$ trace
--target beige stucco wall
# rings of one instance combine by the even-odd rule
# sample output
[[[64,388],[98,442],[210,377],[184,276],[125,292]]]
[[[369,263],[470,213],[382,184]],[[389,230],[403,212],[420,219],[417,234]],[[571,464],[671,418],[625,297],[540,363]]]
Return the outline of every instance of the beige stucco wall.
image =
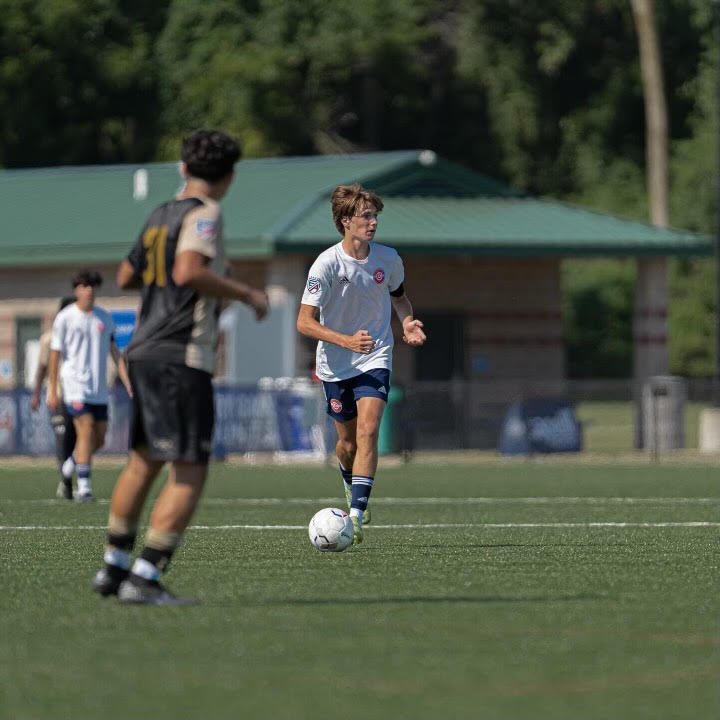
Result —
[[[60,268],[0,269],[0,364],[10,361],[14,370],[16,361],[16,322],[19,317],[40,318],[43,330],[50,329],[61,297],[72,294],[70,279],[78,269],[74,267],[58,267]],[[138,309],[140,294],[135,291],[123,291],[114,283],[117,264],[92,265],[103,275],[104,282],[97,295],[97,304],[109,310],[120,309]],[[261,287],[265,284],[267,262],[253,261],[232,264],[232,274],[240,280]],[[15,372],[8,376],[0,376],[0,388],[13,387],[16,383]]]

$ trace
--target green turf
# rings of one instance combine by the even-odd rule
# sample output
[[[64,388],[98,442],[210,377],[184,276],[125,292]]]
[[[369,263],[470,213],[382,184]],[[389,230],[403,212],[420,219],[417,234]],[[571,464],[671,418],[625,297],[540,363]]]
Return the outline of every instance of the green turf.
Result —
[[[583,426],[583,448],[591,452],[628,451],[634,448],[634,433],[636,408],[632,402],[606,401],[579,402],[576,408],[577,416]],[[703,403],[687,402],[684,408],[684,448],[698,448],[699,440],[699,421],[701,412],[709,406]]]
[[[214,466],[208,492],[193,524],[211,528],[190,530],[167,579],[174,590],[198,596],[204,604],[189,608],[126,607],[94,596],[88,586],[101,555],[108,504],[78,505],[50,500],[55,484],[50,469],[3,468],[0,478],[0,719],[17,720],[36,718],[289,718],[409,718],[695,719],[720,717],[718,615],[719,527],[591,527],[587,523],[720,522],[719,472],[710,466],[586,466],[567,463],[515,462],[459,466],[403,466],[379,472],[374,499],[374,524],[366,530],[366,543],[341,554],[320,554],[310,547],[305,529],[216,529],[220,525],[305,525],[315,509],[340,502],[341,487],[334,471],[324,468]],[[116,471],[98,468],[94,483],[100,499],[108,497]],[[522,523],[578,523],[576,527],[517,527]],[[458,527],[380,527],[436,523]],[[467,497],[495,498],[495,502],[467,502]],[[66,529],[7,529],[22,526]],[[251,501],[276,497],[284,502]],[[547,498],[530,504],[524,497]]]

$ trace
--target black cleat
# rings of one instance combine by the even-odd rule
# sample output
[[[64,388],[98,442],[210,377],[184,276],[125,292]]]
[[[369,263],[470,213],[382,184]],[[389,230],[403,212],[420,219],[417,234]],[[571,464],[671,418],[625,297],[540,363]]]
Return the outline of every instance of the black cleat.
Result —
[[[106,565],[98,571],[94,577],[92,582],[93,590],[103,596],[117,595],[120,585],[129,576],[129,571],[115,566]]]
[[[72,480],[61,479],[58,485],[56,492],[56,497],[63,499],[72,500],[73,498]]]
[[[167,605],[196,605],[198,601],[191,598],[176,596],[156,581],[150,581],[134,576],[122,582],[117,593],[120,602],[128,604]]]

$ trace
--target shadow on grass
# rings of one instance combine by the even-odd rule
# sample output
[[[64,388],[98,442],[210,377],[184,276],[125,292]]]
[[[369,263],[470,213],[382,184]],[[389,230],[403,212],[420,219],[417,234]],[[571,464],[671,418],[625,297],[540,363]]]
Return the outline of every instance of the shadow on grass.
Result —
[[[481,549],[504,548],[524,548],[535,547],[539,548],[550,547],[603,547],[626,546],[630,543],[581,543],[570,542],[566,543],[507,543],[499,544],[477,543],[473,544],[467,543],[448,543],[426,544],[415,544],[410,547],[415,548],[440,549],[447,548],[471,548]]]
[[[612,599],[606,595],[588,594],[550,596],[549,595],[529,596],[450,596],[444,597],[422,596],[351,599],[346,598],[302,599],[282,599],[268,600],[261,603],[250,603],[265,605],[293,605],[297,606],[328,605],[381,605],[385,604],[462,603],[476,604],[499,603],[535,603],[558,602],[591,601]]]

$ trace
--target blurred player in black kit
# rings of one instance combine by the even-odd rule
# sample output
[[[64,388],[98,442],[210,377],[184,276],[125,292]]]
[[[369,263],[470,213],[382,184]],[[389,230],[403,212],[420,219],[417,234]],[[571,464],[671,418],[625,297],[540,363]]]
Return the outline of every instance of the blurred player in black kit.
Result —
[[[73,496],[72,480],[75,469],[75,463],[72,456],[75,447],[76,435],[73,420],[63,402],[58,410],[49,414],[55,440],[56,454],[60,479],[56,492],[57,497],[72,500]],[[35,412],[40,408],[43,382],[48,373],[52,330],[50,329],[41,336],[39,343],[38,363],[31,401],[31,409]],[[58,309],[58,313],[69,305],[75,302],[75,296],[62,297]],[[57,397],[62,398],[62,391],[59,386],[56,390]]]
[[[196,508],[206,480],[214,419],[212,376],[214,371],[220,299],[238,300],[252,307],[259,321],[268,313],[267,293],[226,277],[220,200],[225,196],[234,177],[234,166],[241,154],[238,144],[222,131],[196,130],[183,140],[181,160],[185,186],[175,198],[158,207],[149,217],[128,257],[121,264],[116,275],[120,288],[141,287],[142,301],[137,326],[127,352],[133,395],[133,404],[129,459],[113,490],[103,565],[94,578],[93,588],[102,595],[117,594],[120,602],[147,604],[187,604],[194,601],[173,595],[158,582],[167,567]],[[144,546],[134,561],[130,561],[140,515],[153,481],[166,462],[172,463],[168,479],[154,505]]]

